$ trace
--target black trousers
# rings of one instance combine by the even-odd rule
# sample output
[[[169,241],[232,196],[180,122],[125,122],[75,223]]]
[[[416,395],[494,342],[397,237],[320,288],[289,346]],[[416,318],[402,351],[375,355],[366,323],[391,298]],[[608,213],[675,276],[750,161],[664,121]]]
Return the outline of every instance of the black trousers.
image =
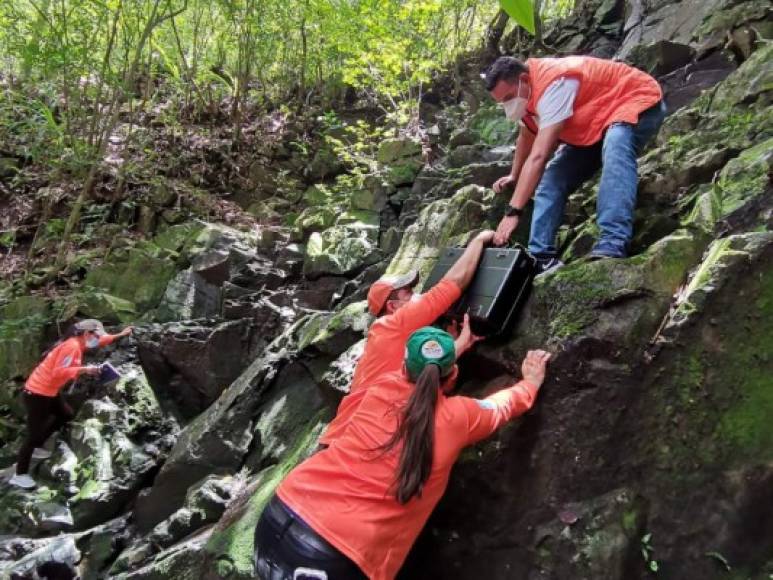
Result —
[[[361,580],[366,578],[358,566],[323,538],[274,495],[267,504],[255,529],[255,561],[258,577],[262,580]]]
[[[27,435],[18,453],[16,473],[25,475],[29,469],[29,465],[34,448],[41,446],[53,432],[59,429],[72,418],[74,414],[72,408],[64,401],[61,391],[57,396],[49,397],[23,390],[23,399],[27,412]]]

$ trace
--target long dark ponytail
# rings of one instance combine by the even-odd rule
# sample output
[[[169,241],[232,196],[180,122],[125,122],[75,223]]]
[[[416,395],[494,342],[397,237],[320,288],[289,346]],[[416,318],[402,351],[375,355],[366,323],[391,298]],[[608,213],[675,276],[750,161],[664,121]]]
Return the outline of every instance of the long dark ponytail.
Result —
[[[415,387],[398,422],[398,428],[390,439],[383,447],[386,452],[402,442],[402,447],[395,482],[395,493],[397,501],[401,504],[406,504],[412,497],[421,495],[423,487],[430,475],[433,461],[434,433],[434,418],[440,384],[440,368],[434,364],[428,364],[421,373],[415,383]]]

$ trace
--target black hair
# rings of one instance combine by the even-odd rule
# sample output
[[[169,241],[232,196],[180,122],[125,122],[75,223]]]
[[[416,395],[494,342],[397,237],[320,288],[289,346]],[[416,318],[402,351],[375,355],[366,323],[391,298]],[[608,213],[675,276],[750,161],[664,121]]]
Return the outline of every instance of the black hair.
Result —
[[[72,323],[74,324],[69,325],[63,335],[47,349],[43,353],[40,357],[41,361],[52,351],[58,346],[67,340],[74,337],[80,336],[85,333],[85,331],[77,327],[77,323]]]
[[[483,76],[485,85],[487,91],[492,91],[500,80],[511,81],[515,81],[519,75],[528,72],[527,66],[523,62],[513,57],[507,56],[503,56],[498,58],[489,68]]]

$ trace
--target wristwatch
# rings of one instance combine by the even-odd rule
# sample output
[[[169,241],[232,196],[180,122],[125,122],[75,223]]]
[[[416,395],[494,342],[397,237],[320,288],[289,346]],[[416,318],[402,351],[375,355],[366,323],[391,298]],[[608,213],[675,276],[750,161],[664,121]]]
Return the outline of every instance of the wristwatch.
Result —
[[[505,216],[507,217],[511,217],[515,216],[520,217],[523,215],[524,210],[522,208],[518,208],[511,206],[513,205],[508,205],[508,207],[505,212]]]

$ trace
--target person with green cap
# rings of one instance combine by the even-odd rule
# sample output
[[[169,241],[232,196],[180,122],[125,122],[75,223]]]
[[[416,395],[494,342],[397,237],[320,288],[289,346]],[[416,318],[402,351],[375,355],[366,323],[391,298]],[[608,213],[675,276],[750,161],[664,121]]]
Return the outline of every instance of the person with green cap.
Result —
[[[522,380],[483,399],[449,395],[457,379],[456,351],[474,341],[467,320],[457,341],[445,331],[427,326],[412,333],[406,344],[402,370],[383,374],[370,384],[344,432],[289,473],[266,506],[255,529],[255,561],[258,577],[268,580],[303,578],[347,580],[356,578],[389,579],[395,578],[411,547],[446,488],[452,467],[463,448],[486,438],[510,420],[530,409],[542,384],[550,354],[541,350],[529,351],[522,364]]]
[[[73,411],[62,396],[62,388],[71,381],[82,375],[96,376],[100,374],[100,366],[82,366],[82,359],[86,349],[94,349],[106,346],[118,339],[131,334],[133,329],[129,326],[116,335],[107,334],[100,320],[87,319],[76,323],[71,327],[66,336],[45,353],[42,360],[27,379],[22,396],[27,412],[27,435],[18,453],[15,475],[9,480],[9,484],[25,489],[33,489],[36,485],[34,479],[28,475],[29,465],[35,449],[43,444],[51,434],[60,428],[73,417]],[[50,454],[42,450],[36,455],[42,459]]]

